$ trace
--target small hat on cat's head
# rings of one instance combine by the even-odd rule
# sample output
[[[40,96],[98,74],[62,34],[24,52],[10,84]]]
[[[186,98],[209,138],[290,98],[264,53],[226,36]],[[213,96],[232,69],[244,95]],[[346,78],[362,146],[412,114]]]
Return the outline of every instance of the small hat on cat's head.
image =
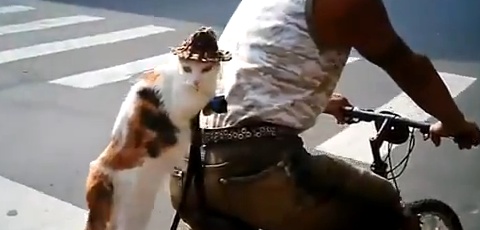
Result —
[[[222,50],[219,50],[217,42],[217,37],[214,31],[210,27],[206,27],[202,26],[181,43],[180,45],[171,49],[171,52],[179,57],[179,58],[203,62],[213,62],[230,61],[232,57],[230,52]]]

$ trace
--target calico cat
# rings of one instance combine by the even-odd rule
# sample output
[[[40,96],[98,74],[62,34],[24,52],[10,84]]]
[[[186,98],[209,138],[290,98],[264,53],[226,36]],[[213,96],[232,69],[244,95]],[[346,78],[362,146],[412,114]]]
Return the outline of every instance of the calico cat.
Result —
[[[221,69],[221,62],[231,60],[228,52],[218,50],[215,33],[209,28],[202,27],[184,41],[181,46],[173,49],[172,63],[162,65],[141,74],[140,78],[130,89],[121,106],[113,127],[110,142],[98,158],[91,162],[86,184],[86,198],[88,206],[88,216],[86,230],[144,230],[149,222],[158,190],[166,181],[173,170],[188,153],[191,141],[190,121],[201,111],[214,96],[216,88],[217,78]]]

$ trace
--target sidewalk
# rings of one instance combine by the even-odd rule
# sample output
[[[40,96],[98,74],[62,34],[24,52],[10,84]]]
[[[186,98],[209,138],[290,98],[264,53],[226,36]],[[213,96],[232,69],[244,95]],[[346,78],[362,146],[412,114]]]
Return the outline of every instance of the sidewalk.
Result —
[[[84,228],[86,215],[86,211],[70,204],[23,185],[0,176],[0,229],[5,230],[63,230],[67,229],[76,230],[80,230]]]

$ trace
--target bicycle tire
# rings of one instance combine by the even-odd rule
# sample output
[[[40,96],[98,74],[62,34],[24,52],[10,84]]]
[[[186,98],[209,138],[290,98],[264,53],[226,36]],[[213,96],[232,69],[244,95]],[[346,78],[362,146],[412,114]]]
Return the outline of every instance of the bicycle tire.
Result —
[[[445,225],[449,230],[463,230],[463,227],[460,221],[460,219],[456,212],[447,204],[442,201],[435,199],[420,199],[422,200],[413,201],[405,204],[410,210],[414,214],[418,216],[424,214],[431,214],[435,215],[440,218]]]

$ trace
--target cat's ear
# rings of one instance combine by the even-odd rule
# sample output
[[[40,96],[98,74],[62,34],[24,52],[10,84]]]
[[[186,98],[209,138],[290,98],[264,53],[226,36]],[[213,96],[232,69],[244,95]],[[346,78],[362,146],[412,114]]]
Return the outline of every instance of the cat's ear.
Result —
[[[140,81],[144,76],[146,74],[153,71],[153,69],[150,69],[146,70],[131,74],[128,79],[130,80],[128,82],[132,85],[133,85]]]
[[[154,69],[148,69],[150,70],[145,70],[131,75],[129,83],[134,84],[140,81],[145,81],[151,83],[155,83],[157,80],[161,75]]]

